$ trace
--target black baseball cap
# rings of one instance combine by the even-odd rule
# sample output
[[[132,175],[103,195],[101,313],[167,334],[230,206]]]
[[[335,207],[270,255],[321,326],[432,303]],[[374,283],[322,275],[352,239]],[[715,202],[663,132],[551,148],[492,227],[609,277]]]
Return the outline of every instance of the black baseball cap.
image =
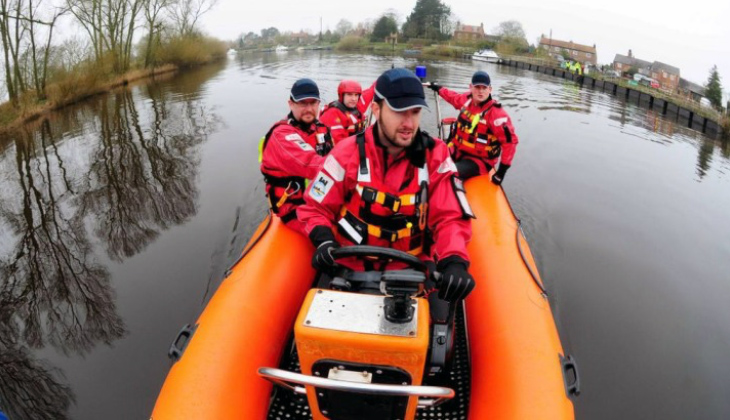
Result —
[[[412,71],[404,68],[395,68],[385,72],[376,80],[375,93],[377,97],[384,100],[393,111],[400,112],[405,111],[417,107],[428,108],[423,87],[422,82]]]
[[[487,72],[483,71],[478,71],[473,74],[471,82],[472,85],[475,86],[483,85],[484,86],[489,86],[491,85],[491,81],[490,77]]]
[[[293,101],[298,102],[304,99],[313,99],[320,100],[320,93],[317,84],[312,80],[307,78],[303,78],[296,81],[292,86],[290,96]]]

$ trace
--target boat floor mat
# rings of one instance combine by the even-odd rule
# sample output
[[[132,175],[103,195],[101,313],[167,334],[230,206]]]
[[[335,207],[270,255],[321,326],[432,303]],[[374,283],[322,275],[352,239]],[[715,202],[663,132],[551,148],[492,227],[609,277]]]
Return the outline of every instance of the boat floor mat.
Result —
[[[441,420],[466,420],[468,415],[470,388],[470,369],[467,337],[462,306],[456,315],[456,333],[454,358],[452,362],[452,369],[447,380],[439,384],[430,384],[427,380],[423,385],[437,385],[451,388],[457,393],[454,398],[436,407],[418,410],[416,418],[420,420],[436,419]],[[294,420],[313,419],[305,395],[298,395],[287,389],[275,386],[273,390],[267,420]],[[282,358],[279,368],[293,372],[301,373],[297,353],[292,338],[288,345],[289,350]]]

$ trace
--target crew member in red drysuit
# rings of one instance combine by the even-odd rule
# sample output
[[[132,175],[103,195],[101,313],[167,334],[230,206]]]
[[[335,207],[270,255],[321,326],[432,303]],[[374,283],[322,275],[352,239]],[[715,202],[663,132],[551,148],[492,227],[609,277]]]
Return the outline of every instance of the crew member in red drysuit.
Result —
[[[273,211],[290,228],[303,232],[303,226],[296,218],[296,207],[304,203],[303,199],[306,182],[314,177],[324,160],[324,156],[330,151],[333,145],[329,129],[317,120],[320,102],[319,89],[315,82],[310,79],[300,79],[295,82],[291,89],[289,102],[290,112],[287,118],[274,124],[262,140],[260,160],[265,182],[267,198]]]
[[[336,265],[331,252],[342,245],[363,244],[393,248],[416,255],[423,259],[435,258],[443,279],[439,287],[439,298],[452,302],[465,298],[474,287],[474,280],[468,272],[469,260],[466,245],[471,236],[471,210],[447,147],[442,140],[432,138],[419,129],[421,109],[426,106],[422,83],[411,71],[400,68],[387,71],[376,82],[376,99],[372,106],[376,123],[361,134],[349,137],[336,145],[305,194],[306,204],[298,208],[297,213],[316,249],[312,262],[317,269],[326,270]],[[348,259],[337,262],[357,270],[367,268],[362,261]]]
[[[353,80],[343,80],[338,87],[338,100],[327,105],[321,114],[319,118],[321,122],[329,127],[331,131],[333,140],[336,143],[343,139],[363,131],[367,123],[365,120],[365,115],[374,97],[374,85],[364,91],[359,83]]]
[[[485,71],[476,71],[473,76],[469,91],[461,94],[431,82],[428,87],[437,92],[445,100],[461,112],[452,126],[449,141],[449,145],[460,176],[464,179],[488,173],[492,168],[496,168],[499,160],[499,166],[492,178],[493,184],[500,185],[512,163],[518,139],[509,116],[499,103],[491,97],[492,88],[490,77]]]

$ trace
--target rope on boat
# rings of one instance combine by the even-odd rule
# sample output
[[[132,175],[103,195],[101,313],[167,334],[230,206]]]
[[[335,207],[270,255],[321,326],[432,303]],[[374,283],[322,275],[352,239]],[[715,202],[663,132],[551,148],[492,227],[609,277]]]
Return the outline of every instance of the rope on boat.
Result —
[[[517,222],[516,237],[516,241],[519,252],[524,264],[531,276],[534,282],[538,287],[546,298],[548,294],[544,286],[538,278],[536,273],[533,270],[531,266],[528,262],[521,244],[520,235],[526,240],[527,239],[522,227],[522,221],[516,214],[503,187],[500,184],[500,188],[501,188],[513,216]]]

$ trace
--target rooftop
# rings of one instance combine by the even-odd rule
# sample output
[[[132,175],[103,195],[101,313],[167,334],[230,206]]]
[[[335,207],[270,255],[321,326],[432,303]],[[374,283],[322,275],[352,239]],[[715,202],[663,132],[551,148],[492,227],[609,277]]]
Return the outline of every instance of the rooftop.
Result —
[[[540,45],[544,45],[555,46],[563,48],[580,51],[588,53],[596,54],[596,48],[595,44],[592,46],[585,45],[574,43],[571,41],[563,41],[555,39],[545,38],[547,37],[542,36],[540,41]]]

